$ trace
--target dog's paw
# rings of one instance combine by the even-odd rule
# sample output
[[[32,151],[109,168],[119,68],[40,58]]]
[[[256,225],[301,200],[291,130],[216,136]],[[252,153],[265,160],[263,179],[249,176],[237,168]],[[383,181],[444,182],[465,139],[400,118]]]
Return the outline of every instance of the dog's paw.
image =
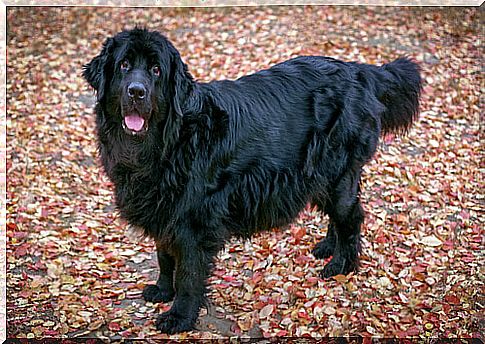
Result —
[[[159,315],[156,321],[156,328],[163,333],[169,334],[173,334],[183,332],[190,331],[195,329],[195,321],[189,318],[181,316],[175,311],[170,310],[166,312]]]
[[[173,290],[164,290],[159,287],[156,285],[148,285],[144,287],[143,294],[142,294],[145,301],[155,303],[164,302],[168,302],[174,299],[175,293]]]
[[[328,258],[333,255],[335,243],[327,239],[323,239],[315,245],[314,250],[313,248],[312,253],[316,259],[324,259]]]
[[[321,272],[321,277],[325,279],[326,278],[330,278],[339,274],[346,275],[354,271],[358,271],[358,261],[352,261],[348,259],[341,257],[333,257],[329,263],[325,265],[323,270]]]

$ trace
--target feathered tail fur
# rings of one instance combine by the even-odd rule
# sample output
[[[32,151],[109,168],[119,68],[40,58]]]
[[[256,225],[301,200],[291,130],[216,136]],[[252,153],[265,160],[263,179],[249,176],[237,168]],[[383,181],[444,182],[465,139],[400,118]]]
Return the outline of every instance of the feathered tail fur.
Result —
[[[380,102],[385,105],[386,110],[381,113],[382,133],[402,133],[406,132],[417,117],[419,112],[419,101],[422,88],[422,81],[418,64],[407,58],[400,58],[390,63],[386,64],[379,68],[378,78],[380,80],[376,85],[377,96]]]

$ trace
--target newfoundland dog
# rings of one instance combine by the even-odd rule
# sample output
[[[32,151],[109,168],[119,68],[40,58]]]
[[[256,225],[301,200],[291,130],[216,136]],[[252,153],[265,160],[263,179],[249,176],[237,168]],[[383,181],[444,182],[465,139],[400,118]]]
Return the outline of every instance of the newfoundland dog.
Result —
[[[100,54],[83,67],[83,76],[97,92],[96,122],[101,160],[105,171],[114,184],[116,204],[122,217],[156,241],[160,273],[156,284],[146,286],[143,292],[144,299],[151,302],[174,301],[171,309],[157,317],[156,326],[160,331],[170,334],[194,329],[200,308],[205,304],[208,278],[216,255],[232,236],[247,238],[256,232],[282,226],[294,220],[309,202],[330,217],[326,239],[316,244],[312,252],[317,259],[333,257],[320,273],[324,278],[357,270],[360,245],[360,230],[364,215],[359,198],[361,169],[372,158],[382,133],[404,133],[417,116],[421,84],[419,66],[404,57],[381,67],[337,60],[320,56],[302,56],[277,64],[270,68],[238,79],[201,83],[194,80],[175,47],[158,32],[136,28],[107,39]]]

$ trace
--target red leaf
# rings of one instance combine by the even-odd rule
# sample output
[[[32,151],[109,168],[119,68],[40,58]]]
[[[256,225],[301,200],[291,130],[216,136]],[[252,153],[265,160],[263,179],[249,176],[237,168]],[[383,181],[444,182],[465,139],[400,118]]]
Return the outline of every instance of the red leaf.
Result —
[[[14,253],[15,257],[18,258],[27,254],[28,250],[28,244],[23,244],[16,248],[16,249]]]
[[[131,336],[132,334],[131,330],[126,330],[120,333],[122,337],[125,337],[126,338]]]
[[[23,291],[19,292],[18,296],[24,298],[28,298],[32,295],[32,291],[30,290],[21,290]]]
[[[112,331],[119,331],[121,328],[118,322],[111,322],[108,324],[108,328]]]
[[[259,271],[258,271],[253,274],[252,279],[255,283],[257,283],[261,281],[263,277],[262,273]]]
[[[55,337],[59,336],[59,332],[55,330],[45,330],[43,334],[44,336],[49,337]]]
[[[460,299],[454,295],[446,295],[444,299],[449,303],[453,304],[455,305],[460,304]]]
[[[47,208],[46,207],[42,207],[41,210],[41,212],[40,217],[42,218],[46,218],[48,217],[48,213],[49,213]]]
[[[26,232],[14,232],[13,235],[13,237],[18,239],[22,239],[26,237],[27,237],[28,233]]]
[[[17,228],[17,226],[14,222],[11,222],[7,223],[7,229],[10,230],[14,231],[14,233],[18,233],[20,232],[16,232]]]
[[[289,332],[285,330],[281,330],[277,332],[276,335],[278,337],[282,337],[287,335],[288,333]]]
[[[410,328],[406,331],[406,336],[409,337],[416,336],[422,333],[422,331],[421,330],[416,327],[418,326],[414,326]]]
[[[306,233],[306,229],[305,227],[295,226],[291,226],[291,231],[292,235],[295,240],[295,244],[299,244],[300,241]]]

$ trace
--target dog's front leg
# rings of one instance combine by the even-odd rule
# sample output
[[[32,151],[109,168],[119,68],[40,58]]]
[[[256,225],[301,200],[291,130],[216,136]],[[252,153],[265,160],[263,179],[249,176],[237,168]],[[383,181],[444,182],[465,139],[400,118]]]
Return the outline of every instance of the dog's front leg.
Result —
[[[157,281],[155,285],[148,285],[144,288],[143,292],[143,296],[146,301],[155,303],[162,302],[168,302],[173,300],[175,294],[173,285],[174,265],[174,260],[165,250],[159,242],[157,242],[157,255],[159,266],[159,276]]]
[[[161,332],[171,334],[193,330],[197,320],[200,309],[205,303],[206,282],[211,269],[212,263],[217,251],[207,250],[206,246],[203,248],[193,240],[184,238],[182,243],[175,247],[175,277],[174,281],[175,293],[175,297],[174,302],[170,310],[160,315],[156,322],[156,326]]]

